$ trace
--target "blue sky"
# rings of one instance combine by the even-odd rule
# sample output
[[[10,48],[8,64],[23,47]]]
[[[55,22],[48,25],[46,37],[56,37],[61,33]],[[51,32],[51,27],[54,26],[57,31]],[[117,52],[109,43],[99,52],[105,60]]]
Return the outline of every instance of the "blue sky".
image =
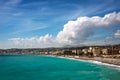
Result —
[[[64,25],[68,23],[69,21],[73,21],[77,20],[77,18],[85,16],[90,17],[96,16],[103,17],[107,14],[109,14],[115,12],[116,14],[119,13],[120,9],[119,4],[120,6],[120,0],[0,0],[0,48],[20,48],[39,47],[52,47],[54,46],[49,43],[52,43],[56,46],[57,46],[62,43],[61,47],[63,44],[68,45],[73,45],[78,43],[75,42],[78,42],[79,46],[81,43],[85,43],[86,44],[91,42],[89,41],[93,41],[91,43],[98,41],[97,43],[106,40],[109,36],[112,40],[113,41],[109,43],[113,43],[114,40],[119,43],[119,34],[120,26],[118,25],[113,25],[112,27],[108,28],[98,27],[100,28],[96,28],[91,32],[94,34],[90,34],[93,36],[87,35],[87,38],[84,38],[85,41],[83,41],[83,37],[79,37],[82,33],[80,33],[78,32],[79,41],[78,38],[72,37],[74,40],[73,42],[67,40],[70,39],[70,37],[65,40],[63,41],[65,42],[59,42],[55,40],[60,39],[60,38],[56,38],[59,36],[60,31],[63,31],[64,33]],[[32,43],[27,43],[28,41],[26,40],[30,40],[33,39],[31,42]],[[117,38],[115,38],[115,33],[118,33]],[[44,42],[49,40],[52,42],[46,42]],[[45,43],[43,45],[42,42],[43,42]],[[62,36],[61,38],[65,38]],[[83,30],[87,31],[86,29]],[[85,33],[83,33],[86,36]],[[21,44],[23,45],[18,45]],[[47,40],[46,38],[47,36]]]

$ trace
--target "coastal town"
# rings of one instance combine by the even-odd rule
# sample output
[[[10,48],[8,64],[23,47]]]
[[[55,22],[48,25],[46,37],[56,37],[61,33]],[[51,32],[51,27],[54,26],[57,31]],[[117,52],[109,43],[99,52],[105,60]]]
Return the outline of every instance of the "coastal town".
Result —
[[[15,48],[11,49],[0,49],[0,54],[2,55],[17,54],[28,54],[43,55],[47,55],[60,56],[67,57],[65,56],[69,57],[80,58],[84,58],[84,56],[86,60],[86,56],[88,58],[92,58],[90,59],[98,57],[99,58],[109,58],[116,59],[120,59],[120,45],[109,45],[107,46],[90,46],[76,47],[72,47],[56,48],[36,48],[28,49],[30,48],[26,49],[13,49]]]
[[[14,49],[16,48],[10,49],[0,49],[0,55],[18,55],[16,54],[22,55],[20,54],[25,55],[23,54],[27,55],[25,54],[36,55],[46,55],[55,56],[69,58],[79,59],[86,60],[93,60],[102,62],[111,64],[120,65],[120,45],[109,45],[107,46],[92,46],[76,47],[71,47],[55,48],[40,48],[24,49]]]
[[[0,49],[0,53],[1,55],[10,54],[31,54],[46,55],[59,55],[57,56],[62,55],[72,55],[81,56],[96,57],[105,57],[116,58],[120,58],[120,45],[110,45],[108,46],[91,46],[75,47],[69,47],[53,48],[33,48],[19,49],[15,48],[9,49]]]

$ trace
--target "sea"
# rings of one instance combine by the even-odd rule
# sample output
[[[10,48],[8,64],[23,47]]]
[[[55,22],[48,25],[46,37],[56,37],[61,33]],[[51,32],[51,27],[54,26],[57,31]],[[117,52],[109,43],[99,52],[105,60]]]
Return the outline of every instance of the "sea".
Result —
[[[54,56],[37,55],[0,55],[0,80],[120,80],[120,68],[118,68],[106,65],[102,65],[89,62],[82,61],[69,59],[65,58],[53,57]]]

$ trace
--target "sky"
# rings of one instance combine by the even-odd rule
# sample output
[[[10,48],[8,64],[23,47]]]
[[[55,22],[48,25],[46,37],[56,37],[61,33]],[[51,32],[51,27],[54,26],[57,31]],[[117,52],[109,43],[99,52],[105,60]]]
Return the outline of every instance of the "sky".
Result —
[[[54,47],[75,46],[97,45],[103,45],[112,44],[110,45],[116,44],[120,44],[120,9],[119,4],[120,6],[120,0],[0,0],[0,49],[11,48],[37,48]]]

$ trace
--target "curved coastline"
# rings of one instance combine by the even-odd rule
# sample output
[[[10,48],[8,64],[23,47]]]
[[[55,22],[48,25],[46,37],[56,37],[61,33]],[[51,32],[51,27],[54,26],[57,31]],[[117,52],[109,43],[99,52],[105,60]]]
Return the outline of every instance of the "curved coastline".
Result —
[[[106,66],[110,67],[114,69],[120,70],[120,65],[118,65],[112,64],[108,62],[104,62],[100,60],[96,60],[93,58],[84,57],[74,56],[63,56],[49,55],[44,55],[42,56],[47,56],[54,57],[67,59],[80,61],[85,62],[93,63],[94,64]],[[13,56],[15,56],[14,54]],[[18,55],[17,54],[17,56],[18,56]],[[32,56],[33,56],[33,55],[32,54]],[[37,56],[38,56],[38,55],[37,54]]]
[[[49,55],[49,56],[54,57],[67,59],[80,61],[85,62],[93,63],[94,64],[106,66],[110,67],[114,69],[120,70],[120,66],[118,65],[112,64],[105,62],[107,63],[100,61],[89,59],[85,59],[72,57],[68,57],[58,56]]]

